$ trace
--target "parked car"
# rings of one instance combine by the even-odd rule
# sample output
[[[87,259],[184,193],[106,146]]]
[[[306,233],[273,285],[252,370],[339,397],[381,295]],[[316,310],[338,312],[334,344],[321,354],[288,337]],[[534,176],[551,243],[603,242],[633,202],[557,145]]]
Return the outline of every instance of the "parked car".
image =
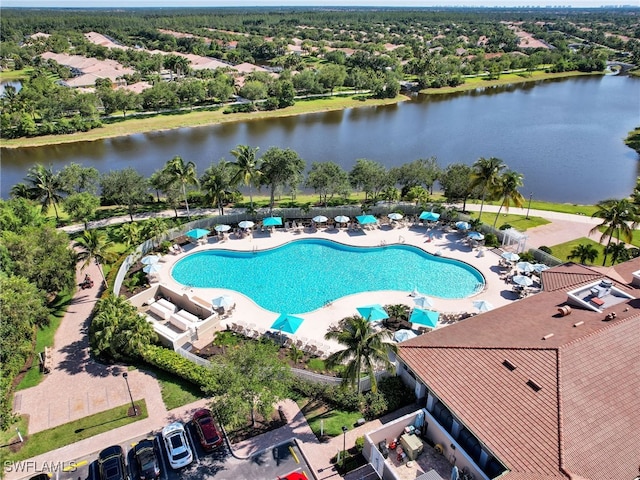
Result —
[[[160,477],[160,471],[158,459],[155,450],[155,444],[153,439],[144,439],[136,444],[133,449],[138,470],[139,480],[154,480]]]
[[[304,472],[302,471],[294,471],[283,477],[278,477],[277,480],[308,480],[308,478]]]
[[[124,452],[121,446],[115,445],[116,446],[111,446],[101,451],[98,456],[98,469],[101,480],[129,480],[129,477],[126,465]]]
[[[179,422],[173,422],[162,429],[162,437],[168,457],[171,468],[178,469],[186,466],[192,463],[193,459],[193,454],[187,440],[184,425]]]
[[[193,416],[193,423],[200,442],[205,451],[210,451],[222,445],[223,439],[216,426],[210,410],[206,409],[198,409]]]
[[[50,480],[51,478],[49,475],[49,474],[43,472],[29,478],[29,480]]]

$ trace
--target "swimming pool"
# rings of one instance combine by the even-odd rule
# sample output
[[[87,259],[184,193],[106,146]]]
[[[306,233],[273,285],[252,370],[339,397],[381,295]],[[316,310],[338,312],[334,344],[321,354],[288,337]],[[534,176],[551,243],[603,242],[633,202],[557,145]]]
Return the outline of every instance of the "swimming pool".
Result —
[[[450,299],[468,297],[484,285],[484,278],[478,270],[462,262],[431,255],[416,247],[405,245],[392,245],[381,247],[354,247],[323,239],[306,239],[291,242],[276,248],[254,252],[243,252],[217,249],[194,253],[178,261],[172,269],[172,276],[177,282],[190,287],[231,289],[243,293],[265,309],[276,312],[299,313],[309,312],[344,296],[368,291],[387,290],[411,291],[415,288],[427,295]]]

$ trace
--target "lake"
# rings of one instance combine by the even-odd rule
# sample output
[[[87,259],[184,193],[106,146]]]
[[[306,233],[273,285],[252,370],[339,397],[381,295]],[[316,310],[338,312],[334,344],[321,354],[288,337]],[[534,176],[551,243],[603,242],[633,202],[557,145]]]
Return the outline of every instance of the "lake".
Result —
[[[359,158],[373,159],[391,167],[420,158],[435,156],[442,167],[457,162],[471,164],[481,157],[499,157],[512,169],[524,175],[523,196],[549,201],[589,204],[608,198],[621,198],[630,194],[640,173],[640,162],[635,152],[622,143],[628,132],[640,125],[640,79],[615,74],[536,82],[445,96],[413,96],[412,100],[389,106],[369,107],[278,118],[147,133],[97,141],[18,149],[2,149],[2,197],[6,198],[10,187],[23,180],[28,168],[36,162],[51,165],[57,170],[69,162],[77,162],[104,172],[132,166],[147,177],[176,155],[196,163],[200,175],[212,163],[222,158],[233,160],[230,151],[240,144],[260,147],[259,155],[271,146],[295,149],[310,167],[312,161],[335,161],[348,171]]]

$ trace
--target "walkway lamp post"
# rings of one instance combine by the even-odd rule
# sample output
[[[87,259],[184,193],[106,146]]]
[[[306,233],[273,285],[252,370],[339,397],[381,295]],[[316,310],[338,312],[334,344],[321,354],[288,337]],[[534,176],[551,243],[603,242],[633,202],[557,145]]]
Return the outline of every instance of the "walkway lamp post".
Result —
[[[122,376],[124,377],[131,402],[131,407],[129,410],[128,415],[131,416],[135,416],[138,414],[132,395],[128,381],[128,376],[127,372],[123,372]]]
[[[531,204],[533,193],[530,193],[529,198],[528,206],[527,210],[526,219],[529,219],[529,215]]]
[[[343,442],[342,461],[342,465],[344,468],[346,453],[346,433],[348,430],[347,426],[343,426],[342,428],[343,434]]]

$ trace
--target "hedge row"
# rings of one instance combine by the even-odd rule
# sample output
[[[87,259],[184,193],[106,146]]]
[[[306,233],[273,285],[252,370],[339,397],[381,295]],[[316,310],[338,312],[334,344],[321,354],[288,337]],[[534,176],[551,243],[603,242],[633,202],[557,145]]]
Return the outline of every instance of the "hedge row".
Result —
[[[198,365],[187,359],[181,356],[176,352],[163,347],[153,345],[148,347],[142,352],[141,356],[144,361],[167,372],[178,376],[202,388],[211,388],[214,381],[213,373],[206,367]]]

